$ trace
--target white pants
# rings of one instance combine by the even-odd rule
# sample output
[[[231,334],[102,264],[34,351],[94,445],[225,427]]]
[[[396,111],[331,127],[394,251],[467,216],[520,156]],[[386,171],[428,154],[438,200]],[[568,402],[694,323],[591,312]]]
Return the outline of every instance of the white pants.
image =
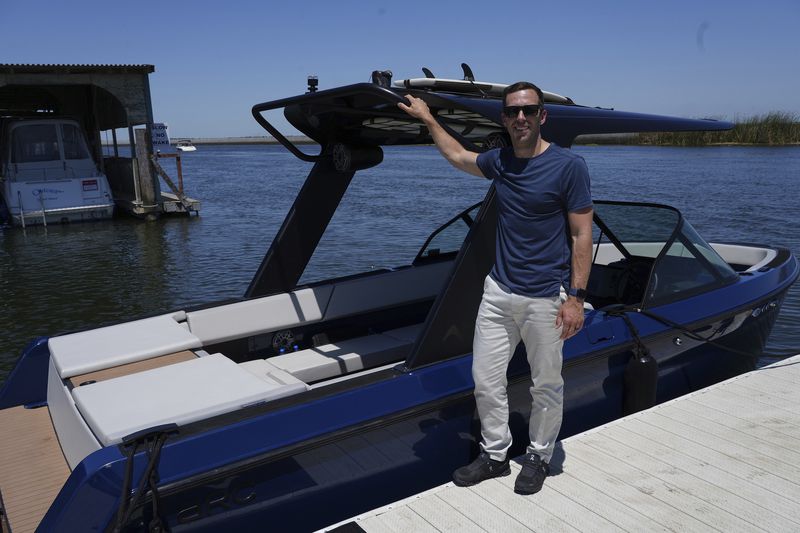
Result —
[[[525,344],[533,385],[530,389],[532,404],[529,426],[530,442],[527,451],[538,454],[544,462],[549,462],[561,424],[563,408],[562,349],[561,328],[554,326],[563,297],[538,298],[515,295],[487,275],[485,282],[483,296],[477,316],[473,346],[474,355],[472,373],[475,384],[474,394],[481,423],[482,442],[481,447],[494,460],[505,460],[512,439],[508,423],[509,411],[507,392],[507,369],[511,358],[520,340]]]

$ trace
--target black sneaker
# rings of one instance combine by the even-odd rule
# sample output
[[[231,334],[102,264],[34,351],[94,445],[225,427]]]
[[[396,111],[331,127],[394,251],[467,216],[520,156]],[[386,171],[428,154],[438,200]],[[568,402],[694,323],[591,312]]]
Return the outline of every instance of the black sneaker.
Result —
[[[550,473],[549,465],[541,460],[540,456],[534,453],[528,453],[522,463],[522,469],[515,482],[514,492],[525,495],[534,494],[540,491],[546,478]]]
[[[462,487],[471,486],[491,478],[506,476],[511,472],[508,459],[501,461],[492,460],[486,452],[481,452],[477,458],[470,464],[456,470],[453,475],[453,480],[456,485]]]

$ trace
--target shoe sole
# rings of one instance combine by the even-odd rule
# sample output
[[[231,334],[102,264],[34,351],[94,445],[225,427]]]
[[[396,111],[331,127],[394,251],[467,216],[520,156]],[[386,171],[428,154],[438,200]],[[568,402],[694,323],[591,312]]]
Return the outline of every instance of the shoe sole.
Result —
[[[495,475],[482,479],[478,481],[470,482],[464,482],[453,479],[453,483],[457,486],[462,487],[468,487],[476,485],[483,481],[490,479],[507,476],[511,474],[511,470],[510,467],[505,470]]]
[[[523,495],[531,495],[540,492],[544,484],[544,480],[541,485],[537,488],[533,489],[533,488],[529,489],[524,487],[520,487],[515,484],[514,491],[515,493]]]
[[[531,495],[540,492],[542,487],[540,487],[536,490],[522,489],[515,487],[513,491],[517,494],[524,495]]]

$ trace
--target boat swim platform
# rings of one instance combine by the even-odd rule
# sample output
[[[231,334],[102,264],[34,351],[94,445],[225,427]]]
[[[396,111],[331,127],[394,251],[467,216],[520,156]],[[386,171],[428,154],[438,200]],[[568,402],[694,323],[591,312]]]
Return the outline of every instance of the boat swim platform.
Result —
[[[520,458],[511,461],[512,475],[489,480],[469,488],[456,487],[452,482],[323,529],[338,532],[504,532],[689,531],[800,531],[800,354],[560,441],[551,462],[552,470],[541,492],[526,497],[513,492],[514,481],[520,468]]]

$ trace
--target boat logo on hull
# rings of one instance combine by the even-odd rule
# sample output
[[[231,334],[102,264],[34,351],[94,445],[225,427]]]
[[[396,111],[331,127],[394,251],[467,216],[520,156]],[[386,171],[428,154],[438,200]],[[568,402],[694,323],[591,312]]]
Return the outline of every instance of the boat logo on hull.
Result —
[[[32,191],[33,196],[37,197],[42,196],[49,194],[53,194],[57,195],[65,192],[64,190],[48,188],[39,188]]]
[[[777,300],[772,300],[770,302],[755,308],[751,313],[751,317],[757,318],[762,314],[768,311],[777,307]]]

